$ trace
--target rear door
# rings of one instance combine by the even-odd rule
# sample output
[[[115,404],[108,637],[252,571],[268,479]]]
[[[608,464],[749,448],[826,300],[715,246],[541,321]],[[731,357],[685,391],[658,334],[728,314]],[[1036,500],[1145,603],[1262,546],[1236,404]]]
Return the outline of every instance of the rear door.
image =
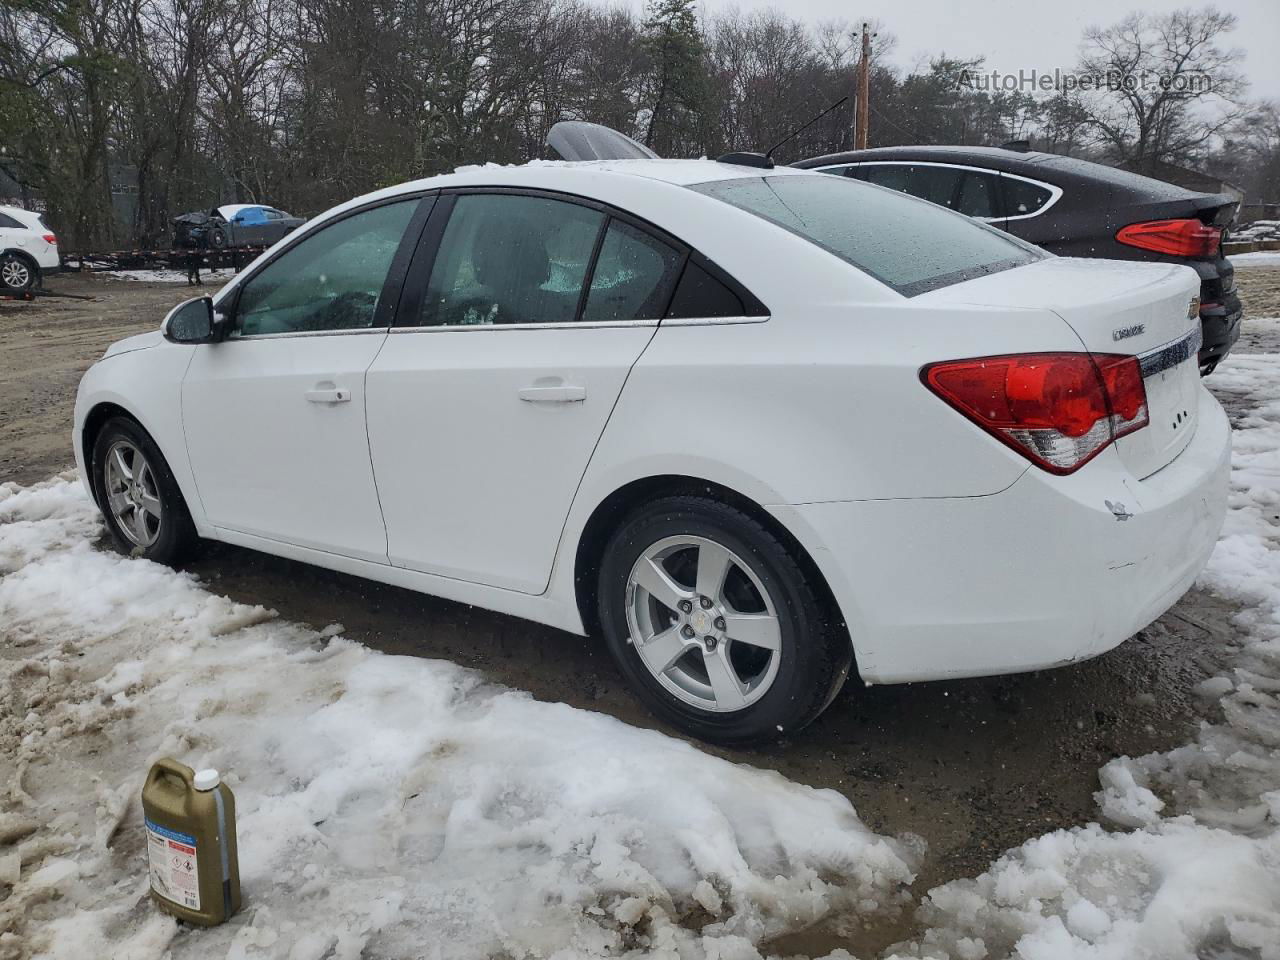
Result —
[[[563,524],[579,482],[631,368],[653,336],[687,254],[677,244],[599,206],[533,191],[462,191],[444,196],[434,212],[413,265],[395,328],[367,374],[368,432],[392,563],[423,572],[536,594],[545,590]]]

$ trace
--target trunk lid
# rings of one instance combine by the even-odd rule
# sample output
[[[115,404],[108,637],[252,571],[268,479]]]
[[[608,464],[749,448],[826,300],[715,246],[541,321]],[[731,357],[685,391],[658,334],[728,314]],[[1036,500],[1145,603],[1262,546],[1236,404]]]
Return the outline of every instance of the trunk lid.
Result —
[[[1138,356],[1142,368],[1150,422],[1148,426],[1114,442],[1126,467],[1136,476],[1143,479],[1172,461],[1187,446],[1195,432],[1200,384],[1197,352],[1201,338],[1197,303],[1201,280],[1193,270],[1177,264],[1062,258],[1053,258],[924,294],[917,299],[984,306],[1042,308],[1054,311],[1070,326],[1090,353]]]

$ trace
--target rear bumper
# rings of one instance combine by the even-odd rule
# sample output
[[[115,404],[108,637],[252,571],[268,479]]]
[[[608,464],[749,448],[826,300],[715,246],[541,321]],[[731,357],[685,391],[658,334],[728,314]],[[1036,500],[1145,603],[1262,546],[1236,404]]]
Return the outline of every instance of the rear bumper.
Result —
[[[1064,664],[1104,653],[1159,617],[1193,584],[1213,549],[1225,514],[1231,431],[1220,404],[1202,388],[1196,436],[1171,464],[1141,482],[1126,471],[1113,447],[1075,475],[1059,477],[1031,468],[1006,490],[986,497],[838,502],[770,508],[807,544],[836,595],[853,639],[859,672],[866,682],[890,683],[1020,672]]]
[[[1234,291],[1223,298],[1222,302],[1202,307],[1200,314],[1204,339],[1198,358],[1201,369],[1218,364],[1227,356],[1240,336],[1242,316],[1242,303]]]

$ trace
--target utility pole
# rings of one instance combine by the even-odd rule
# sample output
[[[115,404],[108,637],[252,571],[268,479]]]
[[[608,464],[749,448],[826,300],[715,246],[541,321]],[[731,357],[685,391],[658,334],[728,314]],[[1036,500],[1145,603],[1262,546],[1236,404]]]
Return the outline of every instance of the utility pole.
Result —
[[[869,24],[864,22],[862,26],[861,39],[861,55],[857,72],[857,85],[854,142],[854,149],[865,149],[868,144],[869,114],[869,76],[872,35],[869,30]]]

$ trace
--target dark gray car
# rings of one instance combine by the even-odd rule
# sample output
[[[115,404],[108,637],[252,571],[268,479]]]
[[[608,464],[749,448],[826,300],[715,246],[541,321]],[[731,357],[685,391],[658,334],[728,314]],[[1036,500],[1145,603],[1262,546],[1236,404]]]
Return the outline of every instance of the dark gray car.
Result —
[[[1194,268],[1202,279],[1200,314],[1205,338],[1199,356],[1202,373],[1209,373],[1228,354],[1239,335],[1242,307],[1235,286],[1233,267],[1221,252],[1221,236],[1236,214],[1237,200],[1230,196],[1198,193],[1164,182],[1100,164],[1056,155],[1015,149],[950,146],[902,146],[838,153],[801,161],[794,166],[848,176],[907,192],[985,221],[1061,256],[1175,262]]]
[[[209,212],[209,220],[206,226],[206,243],[211,248],[250,246],[270,246],[307,221],[267,205],[243,204],[233,204],[215,208]]]

